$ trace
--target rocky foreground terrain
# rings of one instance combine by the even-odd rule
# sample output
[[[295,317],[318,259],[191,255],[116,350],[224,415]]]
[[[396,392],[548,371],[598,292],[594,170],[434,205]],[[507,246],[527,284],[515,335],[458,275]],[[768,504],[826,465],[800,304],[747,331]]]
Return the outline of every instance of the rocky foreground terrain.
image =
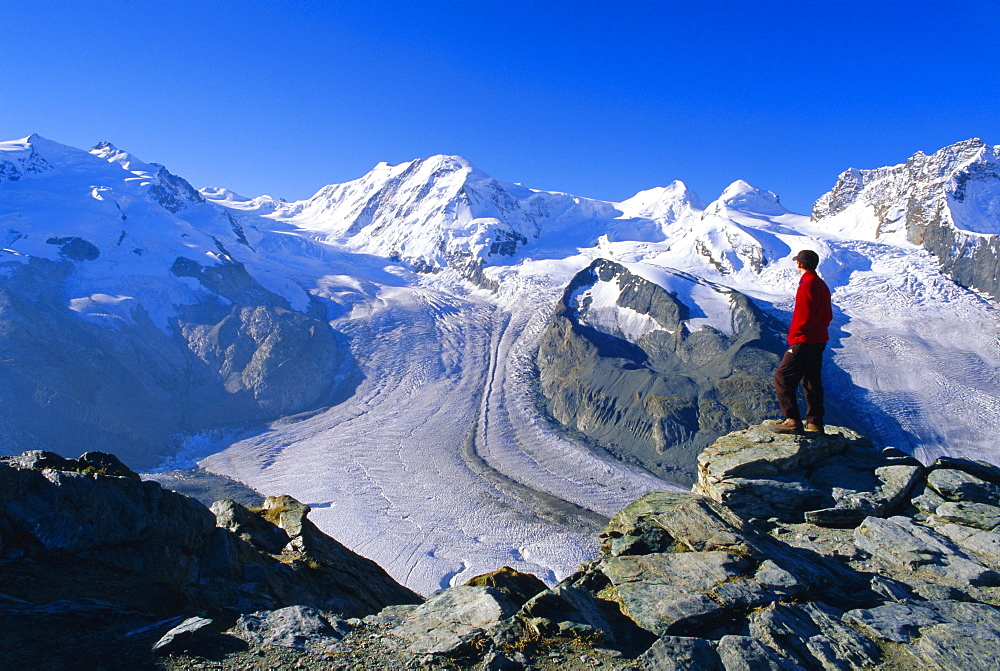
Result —
[[[210,508],[139,478],[110,455],[89,452],[76,461],[37,451],[0,461],[0,664],[3,668],[320,669],[465,668],[490,669],[996,669],[1000,638],[1000,467],[969,459],[943,458],[927,467],[895,449],[875,450],[864,438],[846,429],[828,428],[828,435],[785,436],[757,426],[723,436],[699,455],[697,482],[690,493],[658,491],[645,495],[615,515],[601,533],[601,554],[551,589],[533,576],[503,568],[423,599],[316,529],[307,518],[308,507],[287,496],[269,497],[259,510],[222,500]]]

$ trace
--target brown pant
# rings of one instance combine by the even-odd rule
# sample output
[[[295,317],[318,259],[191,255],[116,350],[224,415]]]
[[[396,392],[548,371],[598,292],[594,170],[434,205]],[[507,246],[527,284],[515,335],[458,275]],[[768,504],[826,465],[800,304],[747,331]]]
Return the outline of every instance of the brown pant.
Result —
[[[821,377],[822,365],[822,354],[827,343],[799,343],[789,345],[778,368],[774,374],[775,389],[779,405],[786,418],[801,419],[796,393],[799,385],[803,388],[806,404],[806,421],[822,424],[824,415],[824,394]]]

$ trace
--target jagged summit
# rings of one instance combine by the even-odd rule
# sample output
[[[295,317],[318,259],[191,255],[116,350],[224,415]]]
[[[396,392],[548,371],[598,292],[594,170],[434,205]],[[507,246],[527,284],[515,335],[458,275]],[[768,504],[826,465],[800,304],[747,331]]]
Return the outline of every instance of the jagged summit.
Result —
[[[148,164],[130,153],[119,149],[111,143],[106,141],[101,141],[88,152],[111,163],[116,163],[120,165],[125,169],[130,171],[157,172],[163,167],[158,164]]]
[[[811,216],[827,234],[839,237],[922,246],[936,256],[942,269],[962,285],[981,290],[994,296],[1000,294],[1000,146],[991,146],[976,137],[945,147],[930,156],[918,151],[903,164],[870,170],[849,169],[841,174],[833,188],[817,200]]]
[[[930,197],[940,201],[936,206],[945,205],[944,198],[951,199],[951,204],[964,202],[970,198],[984,206],[951,222],[964,230],[989,234],[1000,232],[996,194],[989,187],[999,179],[997,162],[1000,158],[1000,146],[991,146],[976,137],[943,148],[930,156],[919,150],[904,163],[870,170],[851,168],[843,172],[832,189],[818,199],[814,205],[812,215],[815,220],[830,218],[840,214],[855,204],[871,206],[880,220],[871,234],[876,238],[898,229],[877,225],[898,221],[888,216],[893,201],[912,196]],[[983,214],[988,222],[984,227]]]

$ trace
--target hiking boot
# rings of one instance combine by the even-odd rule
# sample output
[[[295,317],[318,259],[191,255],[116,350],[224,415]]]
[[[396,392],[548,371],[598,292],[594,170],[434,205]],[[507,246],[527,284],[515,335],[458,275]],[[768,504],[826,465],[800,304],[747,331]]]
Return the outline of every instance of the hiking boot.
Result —
[[[807,433],[816,433],[825,434],[825,429],[823,423],[819,422],[813,422],[807,421],[804,426],[804,431]]]
[[[767,423],[770,428],[777,433],[788,434],[803,434],[803,426],[801,420],[788,418],[782,421],[773,420],[768,422]]]

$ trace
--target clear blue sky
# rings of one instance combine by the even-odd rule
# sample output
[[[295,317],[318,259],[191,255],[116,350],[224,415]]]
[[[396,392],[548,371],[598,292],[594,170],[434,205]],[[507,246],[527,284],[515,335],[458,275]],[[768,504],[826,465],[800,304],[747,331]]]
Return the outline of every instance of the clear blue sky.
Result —
[[[250,197],[264,193],[291,200],[307,197],[326,184],[358,178],[379,161],[396,163],[438,153],[461,154],[498,179],[614,201],[679,178],[709,201],[736,178],[773,191],[794,211],[806,212],[842,170],[899,163],[918,150],[928,152],[972,136],[1000,145],[1000,2],[993,0],[825,2],[513,1],[399,2],[255,0],[48,2],[44,0],[4,0],[0,5],[0,140],[36,133],[83,149],[105,139],[200,186],[225,186]]]

